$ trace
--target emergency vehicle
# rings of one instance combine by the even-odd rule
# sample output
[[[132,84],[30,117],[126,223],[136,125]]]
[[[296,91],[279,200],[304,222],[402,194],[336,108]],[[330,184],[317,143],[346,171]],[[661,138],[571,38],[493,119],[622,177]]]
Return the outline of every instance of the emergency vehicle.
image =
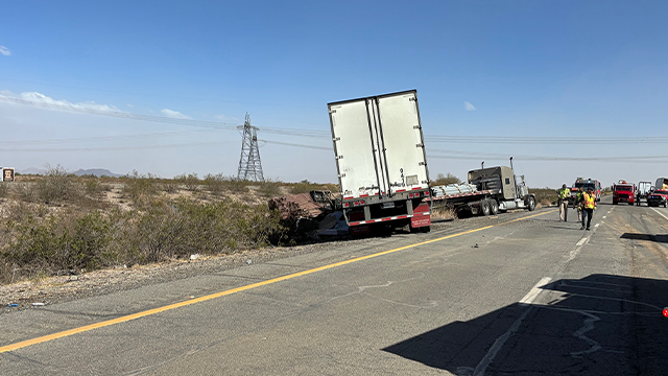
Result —
[[[569,203],[572,204],[575,200],[577,193],[582,192],[586,192],[590,187],[594,189],[595,196],[596,198],[596,202],[599,202],[601,197],[601,183],[597,180],[591,178],[585,179],[581,177],[578,177],[573,185],[570,189],[571,195],[569,199]]]
[[[613,204],[616,205],[621,202],[626,202],[630,205],[634,204],[636,196],[636,184],[628,183],[623,180],[619,180],[618,184],[613,184],[612,188],[613,198]]]

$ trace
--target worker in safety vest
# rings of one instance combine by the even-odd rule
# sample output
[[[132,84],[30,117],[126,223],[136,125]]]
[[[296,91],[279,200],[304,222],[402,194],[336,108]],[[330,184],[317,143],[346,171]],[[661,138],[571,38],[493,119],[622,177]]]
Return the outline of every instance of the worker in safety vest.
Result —
[[[586,230],[590,230],[591,221],[593,216],[593,213],[596,208],[596,197],[593,188],[589,188],[587,192],[583,194],[583,210],[582,225],[581,230],[585,230],[585,216],[587,219]]]
[[[564,183],[561,189],[558,190],[558,203],[560,220],[567,221],[568,199],[570,195],[570,191]]]

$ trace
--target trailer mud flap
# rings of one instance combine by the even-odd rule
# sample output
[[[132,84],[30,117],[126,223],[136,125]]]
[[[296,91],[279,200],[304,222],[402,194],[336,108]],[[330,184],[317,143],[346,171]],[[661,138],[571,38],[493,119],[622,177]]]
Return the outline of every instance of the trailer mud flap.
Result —
[[[414,215],[416,216],[411,217],[411,227],[416,228],[430,226],[431,222],[430,207],[428,203],[423,202],[414,209]]]
[[[411,227],[414,228],[418,228],[422,227],[431,226],[431,216],[429,215],[422,215],[424,216],[412,217],[411,220]]]

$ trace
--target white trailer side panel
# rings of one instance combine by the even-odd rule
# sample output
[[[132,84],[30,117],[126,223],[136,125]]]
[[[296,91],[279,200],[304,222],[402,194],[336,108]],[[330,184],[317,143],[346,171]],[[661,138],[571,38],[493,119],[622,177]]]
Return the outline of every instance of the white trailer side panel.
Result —
[[[340,102],[329,103],[329,109],[340,183],[343,197],[358,197],[368,195],[382,195],[420,188],[428,189],[428,175],[416,91],[404,92]]]
[[[346,197],[350,196],[357,197],[364,194],[374,194],[378,192],[378,182],[374,159],[374,152],[371,139],[366,101],[359,101],[330,105],[330,115],[334,144],[342,195]]]
[[[382,141],[385,149],[386,171],[388,175],[391,188],[393,193],[397,191],[410,190],[416,188],[428,188],[428,179],[422,132],[417,103],[417,95],[414,91],[406,94],[379,97],[380,123],[382,130]]]

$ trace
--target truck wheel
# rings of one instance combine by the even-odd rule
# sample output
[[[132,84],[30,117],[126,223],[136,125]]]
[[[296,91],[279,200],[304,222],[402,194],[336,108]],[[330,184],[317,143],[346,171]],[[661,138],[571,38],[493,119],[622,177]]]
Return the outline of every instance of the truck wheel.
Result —
[[[420,228],[419,228],[422,233],[429,233],[431,230],[431,226],[424,226]]]
[[[532,196],[531,195],[528,199],[528,209],[529,211],[533,211],[535,209],[536,205],[535,198]]]
[[[490,211],[492,215],[497,215],[499,211],[499,209],[497,201],[493,199],[492,199],[489,201],[490,205]]]
[[[629,206],[630,204],[632,207],[633,203],[634,202],[629,202]]]
[[[617,201],[613,201],[613,205],[617,205],[619,203]]]
[[[488,200],[486,199],[484,200],[482,200],[480,204],[481,210],[481,214],[484,216],[489,216],[491,211],[490,205]]]

